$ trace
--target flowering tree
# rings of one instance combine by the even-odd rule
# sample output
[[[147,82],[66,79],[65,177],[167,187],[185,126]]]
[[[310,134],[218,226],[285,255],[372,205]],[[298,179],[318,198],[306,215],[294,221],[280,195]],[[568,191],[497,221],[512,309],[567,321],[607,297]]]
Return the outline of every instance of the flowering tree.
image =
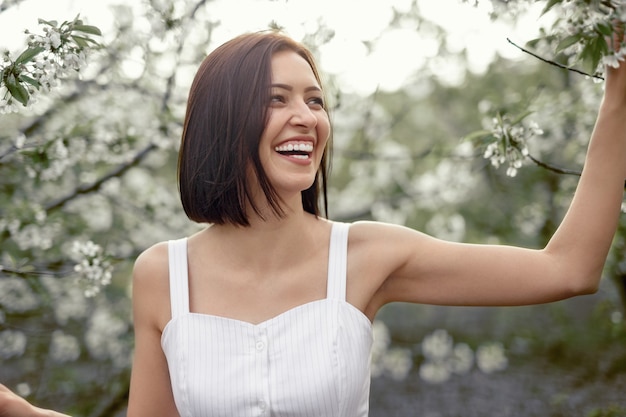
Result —
[[[177,2],[151,0],[137,16],[129,6],[114,6],[116,27],[105,34],[79,17],[69,21],[40,20],[41,33],[31,28],[26,34],[26,49],[18,52],[5,51],[0,68],[0,352],[1,377],[26,397],[82,415],[109,415],[123,406],[127,390],[132,344],[128,277],[134,257],[153,242],[188,234],[197,228],[181,215],[174,181],[177,149],[189,78],[204,55],[218,21],[212,18],[210,1]],[[375,94],[367,99],[334,91],[342,104],[335,110],[336,173],[331,186],[332,217],[348,220],[368,217],[410,224],[446,238],[490,238],[491,229],[480,236],[466,228],[471,216],[462,209],[485,184],[485,171],[476,172],[479,162],[469,141],[458,144],[455,138],[466,134],[495,168],[505,165],[509,176],[520,174],[511,187],[524,182],[523,167],[565,148],[559,139],[551,145],[536,140],[543,137],[560,137],[568,123],[547,123],[559,116],[561,121],[575,113],[581,137],[591,128],[593,117],[578,117],[599,97],[597,84],[581,83],[570,89],[588,101],[562,112],[529,112],[529,105],[483,100],[480,114],[460,132],[449,130],[450,120],[432,120],[425,135],[436,133],[439,141],[415,143],[401,129],[413,130],[419,126],[398,123],[434,104],[412,95],[410,88],[395,95]],[[613,29],[612,19],[624,19],[624,6],[620,1],[546,1],[546,12],[562,16],[532,45],[538,53],[566,67],[580,63],[595,75],[604,63],[614,65],[624,59],[624,47],[606,43]],[[562,109],[568,97],[541,97],[532,107]],[[332,36],[332,29],[321,27],[305,39],[317,43]],[[505,19],[512,3],[493,0],[494,13]],[[623,252],[615,255],[613,276],[625,276]],[[420,19],[416,7],[399,19]],[[622,229],[616,248],[623,248],[626,234]],[[572,153],[581,152],[575,137]],[[476,229],[486,229],[477,215]],[[528,1],[516,1],[518,12]],[[10,2],[0,4],[0,12],[11,6]],[[436,357],[425,344],[426,357]]]
[[[100,31],[79,18],[61,23],[39,20],[44,34],[27,32],[27,49],[15,54],[5,51],[1,71],[0,108],[3,114],[0,148],[0,355],[3,379],[27,398],[59,408],[71,407],[74,414],[108,415],[124,401],[128,385],[132,343],[128,279],[132,259],[147,245],[172,235],[189,233],[193,226],[180,216],[173,182],[176,146],[184,107],[184,93],[176,90],[175,76],[189,61],[196,65],[199,53],[182,48],[187,34],[174,19],[192,22],[201,3],[180,11],[149,8],[145,16],[133,17],[131,9],[123,6],[115,8],[117,27],[104,48],[100,47]],[[145,66],[134,73],[128,67],[136,62],[130,51],[139,55]],[[153,27],[149,33],[138,31],[133,25],[147,22]],[[152,62],[164,58],[173,65],[169,70]],[[205,25],[194,34],[208,30]]]

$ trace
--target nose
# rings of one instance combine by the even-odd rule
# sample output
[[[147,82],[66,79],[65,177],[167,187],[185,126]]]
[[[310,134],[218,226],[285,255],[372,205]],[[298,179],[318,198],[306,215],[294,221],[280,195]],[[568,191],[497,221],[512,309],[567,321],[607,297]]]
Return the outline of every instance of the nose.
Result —
[[[294,105],[293,113],[290,122],[295,125],[305,127],[310,129],[314,128],[317,124],[317,117],[309,106],[305,102],[301,102]]]

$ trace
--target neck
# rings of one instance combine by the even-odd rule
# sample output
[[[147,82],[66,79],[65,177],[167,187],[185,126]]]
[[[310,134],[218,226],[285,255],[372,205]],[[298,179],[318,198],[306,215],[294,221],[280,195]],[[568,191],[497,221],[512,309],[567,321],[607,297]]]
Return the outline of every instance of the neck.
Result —
[[[278,218],[273,212],[264,220],[256,215],[250,217],[250,227],[237,226],[230,224],[212,226],[206,231],[218,239],[219,244],[223,251],[223,255],[232,258],[234,262],[243,263],[254,269],[261,271],[279,270],[284,268],[295,259],[299,259],[315,250],[321,241],[315,235],[315,223],[322,221],[311,214],[301,210],[297,213],[288,210],[283,218]]]

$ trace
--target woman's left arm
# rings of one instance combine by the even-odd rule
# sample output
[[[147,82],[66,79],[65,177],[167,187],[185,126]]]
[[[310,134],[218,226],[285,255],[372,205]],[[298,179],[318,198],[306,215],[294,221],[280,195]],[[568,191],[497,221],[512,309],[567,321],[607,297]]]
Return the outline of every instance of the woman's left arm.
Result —
[[[588,150],[586,160],[579,184],[565,217],[546,247],[538,250],[496,245],[480,245],[446,242],[406,228],[372,223],[354,224],[351,234],[355,250],[356,263],[371,265],[377,263],[374,268],[360,270],[355,273],[371,277],[369,304],[364,308],[374,313],[379,306],[392,301],[402,301],[451,305],[521,305],[547,302],[596,291],[606,259],[619,219],[626,176],[626,63],[617,69],[607,68],[605,92]]]
[[[605,90],[604,96],[589,146],[582,175],[570,207],[564,219],[545,249],[548,254],[552,254],[561,262],[572,262],[578,265],[584,273],[582,285],[594,287],[599,279],[619,220],[626,176],[626,64],[622,63],[621,68],[607,68]]]

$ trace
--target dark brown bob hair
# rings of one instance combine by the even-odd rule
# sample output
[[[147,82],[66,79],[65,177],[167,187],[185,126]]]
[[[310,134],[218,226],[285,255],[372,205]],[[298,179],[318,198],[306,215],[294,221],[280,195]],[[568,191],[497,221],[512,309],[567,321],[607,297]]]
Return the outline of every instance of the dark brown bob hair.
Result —
[[[271,58],[278,51],[293,50],[308,62],[318,82],[322,85],[312,54],[305,46],[280,33],[267,31],[241,35],[223,44],[207,56],[201,64],[190,89],[178,161],[178,178],[181,201],[186,215],[195,222],[221,224],[229,223],[249,227],[248,206],[261,217],[260,209],[253,202],[247,174],[253,170],[273,212],[281,218],[285,215],[280,198],[269,181],[261,164],[258,148],[260,139],[265,128],[270,100],[271,71]],[[320,217],[319,199],[323,198],[324,215],[327,216],[327,180],[330,158],[329,151],[331,142],[330,137],[315,179],[311,187],[301,193],[304,210]]]

